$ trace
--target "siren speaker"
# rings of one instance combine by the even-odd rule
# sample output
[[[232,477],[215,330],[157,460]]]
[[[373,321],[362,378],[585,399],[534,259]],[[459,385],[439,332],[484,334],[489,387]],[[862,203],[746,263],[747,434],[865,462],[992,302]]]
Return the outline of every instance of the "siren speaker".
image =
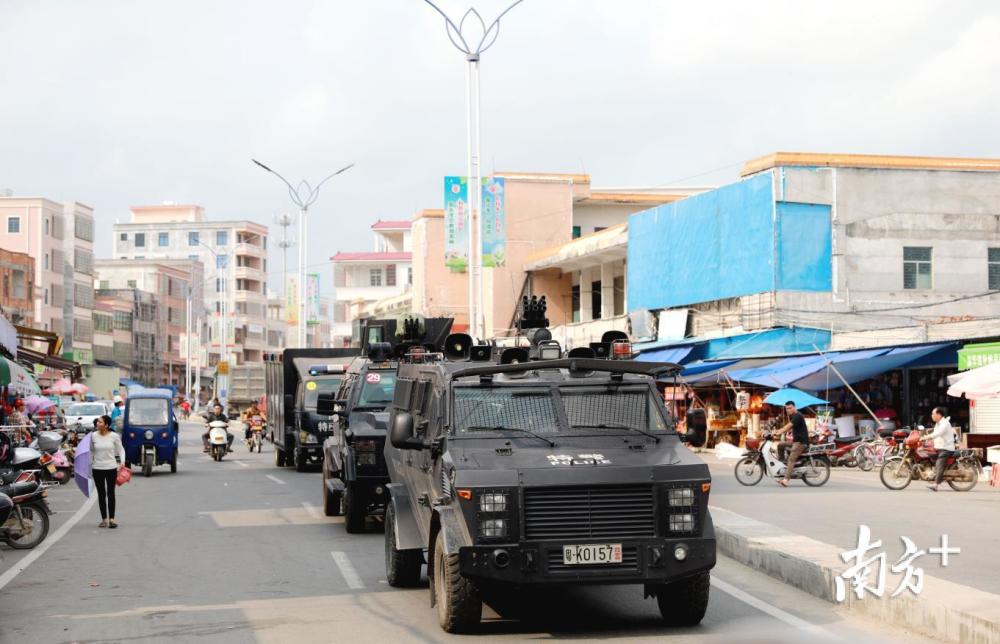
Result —
[[[514,347],[503,350],[501,357],[501,364],[511,364],[527,362],[529,359],[529,355],[527,349]]]
[[[594,352],[594,357],[601,359],[605,359],[610,356],[611,346],[610,342],[596,342],[590,343],[590,347]]]
[[[568,352],[567,358],[590,358],[592,359],[597,357],[593,348],[589,347],[576,347]]]
[[[492,356],[492,347],[489,345],[476,345],[471,347],[470,353],[469,357],[471,361],[481,362],[485,362],[490,360]]]
[[[602,334],[601,342],[609,344],[618,341],[628,341],[628,336],[624,331],[610,330]]]
[[[455,361],[468,360],[470,357],[470,349],[472,346],[472,339],[470,335],[463,333],[452,333],[446,338],[444,346],[444,354],[447,359]]]

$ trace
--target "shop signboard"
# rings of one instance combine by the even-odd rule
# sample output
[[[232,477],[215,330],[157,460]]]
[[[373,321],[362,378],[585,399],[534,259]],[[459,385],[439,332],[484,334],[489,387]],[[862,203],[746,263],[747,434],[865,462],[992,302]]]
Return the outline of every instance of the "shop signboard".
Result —
[[[958,369],[962,371],[982,367],[996,362],[1000,362],[1000,343],[981,343],[979,344],[968,344],[958,351]]]
[[[88,365],[93,364],[93,352],[89,349],[75,349],[63,352],[63,357],[67,359],[78,363],[82,365]]]
[[[445,221],[444,225],[445,243],[445,264],[452,272],[459,273],[465,272],[469,263],[468,250],[469,220],[469,189],[467,177],[450,176],[444,178],[444,201]]]
[[[287,324],[293,326],[298,325],[298,289],[297,287],[298,281],[296,276],[287,276],[285,286],[285,315]]]
[[[505,262],[506,230],[505,213],[505,179],[496,177],[482,178],[481,194],[482,208],[481,226],[482,240],[482,263],[484,267],[494,267],[503,266]]]
[[[319,273],[309,273],[306,278],[306,310],[307,324],[312,325],[319,324],[320,320],[320,300],[319,277]]]

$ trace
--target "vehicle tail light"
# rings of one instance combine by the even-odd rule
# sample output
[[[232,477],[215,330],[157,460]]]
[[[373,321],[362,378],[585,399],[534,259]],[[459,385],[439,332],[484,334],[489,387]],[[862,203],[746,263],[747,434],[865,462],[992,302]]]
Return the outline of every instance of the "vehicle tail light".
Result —
[[[628,360],[632,358],[632,346],[630,342],[624,341],[617,341],[612,344],[612,358],[620,360]]]
[[[40,458],[39,461],[42,465],[46,465],[47,464],[53,460],[52,456],[47,453],[43,453]]]

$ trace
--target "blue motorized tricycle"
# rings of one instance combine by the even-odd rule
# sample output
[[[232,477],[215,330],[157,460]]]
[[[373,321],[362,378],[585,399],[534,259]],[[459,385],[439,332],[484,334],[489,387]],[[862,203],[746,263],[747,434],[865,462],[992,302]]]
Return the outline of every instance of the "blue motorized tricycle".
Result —
[[[172,473],[177,471],[178,434],[178,422],[174,413],[172,403],[173,396],[170,390],[162,389],[131,389],[126,400],[122,426],[122,441],[126,457],[126,464],[140,467],[145,476],[151,476],[153,467],[158,465],[169,464]]]

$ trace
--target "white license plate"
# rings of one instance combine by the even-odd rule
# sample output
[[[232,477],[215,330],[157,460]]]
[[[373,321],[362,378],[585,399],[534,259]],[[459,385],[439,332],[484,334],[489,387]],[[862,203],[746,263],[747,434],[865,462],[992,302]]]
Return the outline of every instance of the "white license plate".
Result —
[[[564,564],[622,564],[622,544],[587,544],[585,545],[563,545],[563,552]]]

